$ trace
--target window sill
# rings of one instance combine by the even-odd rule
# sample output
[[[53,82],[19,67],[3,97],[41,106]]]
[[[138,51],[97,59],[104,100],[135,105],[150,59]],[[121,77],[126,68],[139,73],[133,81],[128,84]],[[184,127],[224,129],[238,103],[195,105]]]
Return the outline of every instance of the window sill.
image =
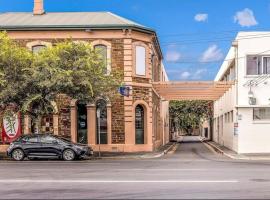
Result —
[[[134,78],[140,78],[149,79],[149,77],[144,75],[133,75]]]
[[[266,120],[268,121],[253,121],[253,124],[270,124],[270,120]]]

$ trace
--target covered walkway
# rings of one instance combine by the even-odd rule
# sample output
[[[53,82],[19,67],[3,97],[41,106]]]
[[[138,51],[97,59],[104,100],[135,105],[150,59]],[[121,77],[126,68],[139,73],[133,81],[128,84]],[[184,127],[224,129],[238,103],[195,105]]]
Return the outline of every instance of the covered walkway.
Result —
[[[166,100],[213,100],[213,101],[218,99],[227,91],[231,88],[234,83],[235,82],[225,82],[203,81],[188,81],[176,82],[170,81],[168,82],[157,82],[153,83],[153,86],[157,93]]]

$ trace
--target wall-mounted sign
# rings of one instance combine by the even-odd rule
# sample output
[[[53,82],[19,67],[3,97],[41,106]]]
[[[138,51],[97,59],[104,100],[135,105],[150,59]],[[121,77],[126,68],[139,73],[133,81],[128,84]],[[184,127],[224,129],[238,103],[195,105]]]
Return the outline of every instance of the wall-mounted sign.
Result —
[[[120,86],[119,89],[119,93],[123,96],[129,97],[130,96],[130,92],[131,88],[128,86]]]
[[[242,115],[240,114],[237,115],[238,119],[238,120],[242,120]]]
[[[238,135],[238,123],[234,123],[234,135]]]
[[[20,113],[16,113],[10,110],[9,110],[5,112],[3,116],[2,127],[2,140],[4,143],[8,143],[12,142],[18,138],[21,134],[21,128]]]

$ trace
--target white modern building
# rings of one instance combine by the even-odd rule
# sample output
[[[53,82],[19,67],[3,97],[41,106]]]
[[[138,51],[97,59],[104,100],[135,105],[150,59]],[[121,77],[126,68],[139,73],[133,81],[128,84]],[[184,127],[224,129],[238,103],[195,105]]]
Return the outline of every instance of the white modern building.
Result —
[[[214,102],[214,119],[212,140],[238,153],[270,153],[270,44],[270,32],[240,32],[233,43],[214,81],[233,81],[236,83],[221,98]]]

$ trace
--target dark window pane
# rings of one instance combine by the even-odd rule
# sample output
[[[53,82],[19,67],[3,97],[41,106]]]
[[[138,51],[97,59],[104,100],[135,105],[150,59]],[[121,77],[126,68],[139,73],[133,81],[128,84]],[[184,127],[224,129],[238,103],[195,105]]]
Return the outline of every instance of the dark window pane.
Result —
[[[55,142],[56,140],[56,138],[49,136],[42,136],[40,140],[41,140],[41,144],[42,143],[52,144],[54,140]]]
[[[256,56],[247,56],[247,75],[258,75],[262,73],[261,70],[261,66],[260,62],[261,64],[260,58],[262,57]]]
[[[144,108],[140,105],[139,104],[136,108],[135,113],[135,130],[136,128],[135,132],[136,132],[135,138],[136,144],[144,144]]]
[[[264,57],[263,60],[263,73],[266,74],[270,74],[270,57]]]
[[[86,144],[88,143],[87,134],[87,109],[86,104],[82,102],[78,102],[77,107],[77,142],[79,143]]]
[[[38,142],[38,137],[34,136],[27,136],[22,139],[23,142],[36,143]]]
[[[97,124],[97,144],[99,144],[99,130],[100,132],[100,144],[106,144],[108,143],[107,128],[108,130],[107,123],[107,102],[105,100],[101,99],[97,101],[96,105],[96,109],[99,110],[100,110],[100,118],[96,120]]]
[[[264,120],[270,120],[270,108],[254,108],[253,111],[253,118],[255,121]]]

